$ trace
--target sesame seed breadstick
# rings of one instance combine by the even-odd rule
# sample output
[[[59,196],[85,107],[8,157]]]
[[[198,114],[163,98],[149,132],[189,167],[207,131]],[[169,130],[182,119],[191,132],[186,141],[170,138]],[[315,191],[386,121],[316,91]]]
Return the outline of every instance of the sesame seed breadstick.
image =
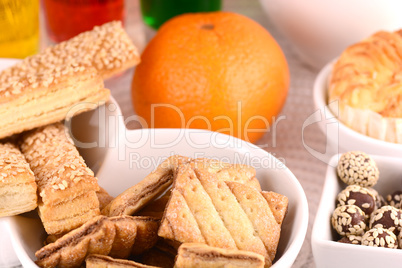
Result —
[[[93,173],[86,165],[75,146],[69,140],[65,127],[61,123],[58,123],[37,129],[24,135],[21,144],[21,150],[30,165],[35,177],[38,188],[39,201],[38,205],[40,217],[48,234],[58,234],[65,233],[81,225],[88,220],[95,216],[100,214],[99,207],[99,202],[96,193],[99,189],[98,183]]]
[[[20,132],[60,121],[66,118],[70,111],[78,103],[83,103],[71,116],[92,109],[108,100],[110,94],[109,90],[104,88],[103,80],[97,73],[93,67],[87,67],[77,64],[71,64],[24,77],[14,83],[7,85],[0,83],[0,139]]]
[[[13,66],[0,72],[0,139],[31,129],[60,121],[66,118],[68,112],[75,104],[84,102],[89,103],[95,103],[96,105],[88,105],[73,115],[92,109],[109,99],[110,91],[104,88],[103,80],[123,71],[139,63],[139,53],[124,30],[120,22],[111,22],[94,28],[92,31],[84,32],[69,40],[48,48],[41,53],[27,58]]]
[[[12,143],[0,143],[0,217],[15,215],[35,209],[37,205],[37,197],[36,193],[37,187],[35,181],[34,175],[20,150]]]
[[[95,67],[104,80],[139,63],[140,59],[138,51],[123,28],[121,22],[117,21],[113,21],[100,26],[96,26],[93,30],[82,33],[66,41],[60,43],[54,46],[49,47],[43,52],[25,59],[21,62],[5,70],[0,73],[0,84],[11,83],[17,81],[22,77],[33,75],[37,73],[63,66],[69,63],[76,63]]]

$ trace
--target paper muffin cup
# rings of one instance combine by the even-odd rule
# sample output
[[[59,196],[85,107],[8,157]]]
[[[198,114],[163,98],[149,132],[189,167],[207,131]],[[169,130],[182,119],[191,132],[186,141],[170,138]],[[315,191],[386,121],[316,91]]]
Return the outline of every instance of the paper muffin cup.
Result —
[[[402,144],[402,118],[396,118],[384,117],[378,113],[367,109],[361,109],[352,107],[348,105],[340,105],[338,110],[337,103],[336,101],[331,103],[329,106],[331,110],[334,114],[338,114],[338,119],[350,128],[362,134],[381,140],[394,143]]]

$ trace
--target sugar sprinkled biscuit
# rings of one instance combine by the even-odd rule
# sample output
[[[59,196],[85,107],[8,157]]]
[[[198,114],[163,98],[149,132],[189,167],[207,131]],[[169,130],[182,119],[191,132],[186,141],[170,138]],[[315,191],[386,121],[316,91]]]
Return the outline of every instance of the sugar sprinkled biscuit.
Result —
[[[199,169],[192,162],[180,165],[176,172],[171,196],[164,214],[158,234],[162,237],[184,243],[189,242],[205,243],[211,246],[230,249],[236,249],[252,251],[262,255],[270,262],[275,256],[280,234],[280,226],[275,217],[268,202],[260,192],[254,188],[235,181],[222,181],[214,172],[210,172],[206,169]]]

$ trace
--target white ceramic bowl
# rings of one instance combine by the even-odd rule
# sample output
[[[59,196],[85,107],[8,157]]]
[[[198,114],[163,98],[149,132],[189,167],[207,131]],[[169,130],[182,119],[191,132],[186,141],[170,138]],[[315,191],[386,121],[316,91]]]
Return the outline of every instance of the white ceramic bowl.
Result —
[[[283,224],[276,262],[272,267],[291,267],[304,241],[308,223],[308,209],[307,200],[301,185],[292,173],[278,160],[270,154],[254,145],[233,137],[209,131],[189,129],[156,129],[126,130],[119,107],[112,101],[96,110],[74,117],[71,127],[76,144],[80,144],[80,150],[88,164],[96,173],[100,185],[106,189],[111,195],[115,196],[137,183],[153,170],[167,157],[173,154],[178,154],[193,157],[209,157],[235,163],[247,163],[256,167],[258,179],[261,183],[262,189],[274,191],[287,196],[289,200],[289,210]],[[43,244],[45,233],[35,212],[19,216],[7,218],[13,245],[19,259],[24,267],[36,267],[34,254]]]
[[[316,121],[327,138],[327,142],[338,152],[343,152],[355,150],[363,151],[370,154],[375,154],[399,157],[402,155],[402,144],[397,144],[376,139],[360,133],[350,128],[337,119],[336,115],[329,109],[327,99],[328,101],[328,81],[332,69],[333,63],[331,62],[324,67],[319,73],[315,80],[313,93],[315,109],[317,114],[321,119],[318,117]]]
[[[334,58],[338,55],[348,46],[366,37],[379,30],[396,30],[402,27],[402,16],[400,16],[400,10],[402,10],[402,2],[398,0],[389,0],[385,1],[379,0],[340,0],[334,1],[312,0],[298,1],[300,0],[260,0],[262,5],[270,19],[281,32],[286,37],[293,43],[299,55],[308,63],[318,69],[322,67],[330,60]]]
[[[330,221],[331,215],[335,208],[335,202],[337,194],[348,186],[337,178],[336,168],[340,155],[334,155],[331,159],[327,169],[324,187],[312,231],[312,248],[315,261],[317,267],[335,268],[376,267],[401,267],[402,254],[402,250],[398,249],[389,249],[347,244],[336,242],[334,240],[336,236],[332,228]],[[385,196],[394,192],[395,190],[402,189],[402,158],[398,158],[374,155],[371,155],[377,164],[380,172],[380,178],[375,188],[381,195]]]

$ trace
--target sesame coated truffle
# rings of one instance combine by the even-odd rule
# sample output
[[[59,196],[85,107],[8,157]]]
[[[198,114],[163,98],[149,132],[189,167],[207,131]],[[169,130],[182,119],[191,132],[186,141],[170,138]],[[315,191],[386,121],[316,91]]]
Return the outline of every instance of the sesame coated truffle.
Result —
[[[356,151],[352,151],[344,154],[340,157],[339,162],[337,168],[337,172],[340,179],[347,184],[351,185],[356,184],[365,187],[370,187],[376,184],[378,180],[379,176],[379,171],[374,160],[370,156],[365,153]]]
[[[361,245],[362,236],[350,235],[349,236],[345,236],[341,238],[341,239],[337,241],[341,243],[342,243],[358,245]]]
[[[381,227],[385,229],[388,229],[392,232],[398,232],[399,230],[402,226],[402,217],[401,210],[391,206],[383,206],[372,213],[370,220],[370,228],[377,228]]]
[[[336,208],[332,215],[331,222],[333,227],[341,236],[350,235],[362,235],[364,232],[366,227],[365,216],[364,212],[357,206],[353,205],[344,205]]]
[[[397,244],[397,239],[395,235],[392,231],[379,227],[381,228],[373,228],[368,231],[363,235],[361,244],[367,246],[390,248],[396,249],[398,245]]]
[[[372,192],[368,189],[357,185],[350,185],[339,193],[337,197],[337,202],[338,206],[345,205],[356,205],[365,213],[368,218],[375,209],[376,207],[376,198]]]
[[[402,207],[402,191],[396,191],[390,195],[387,195],[386,200],[387,204],[396,208],[401,209]]]
[[[377,209],[383,206],[387,205],[387,204],[383,196],[378,193],[374,188],[368,188],[366,189],[370,190],[375,197],[376,203],[376,209]]]

